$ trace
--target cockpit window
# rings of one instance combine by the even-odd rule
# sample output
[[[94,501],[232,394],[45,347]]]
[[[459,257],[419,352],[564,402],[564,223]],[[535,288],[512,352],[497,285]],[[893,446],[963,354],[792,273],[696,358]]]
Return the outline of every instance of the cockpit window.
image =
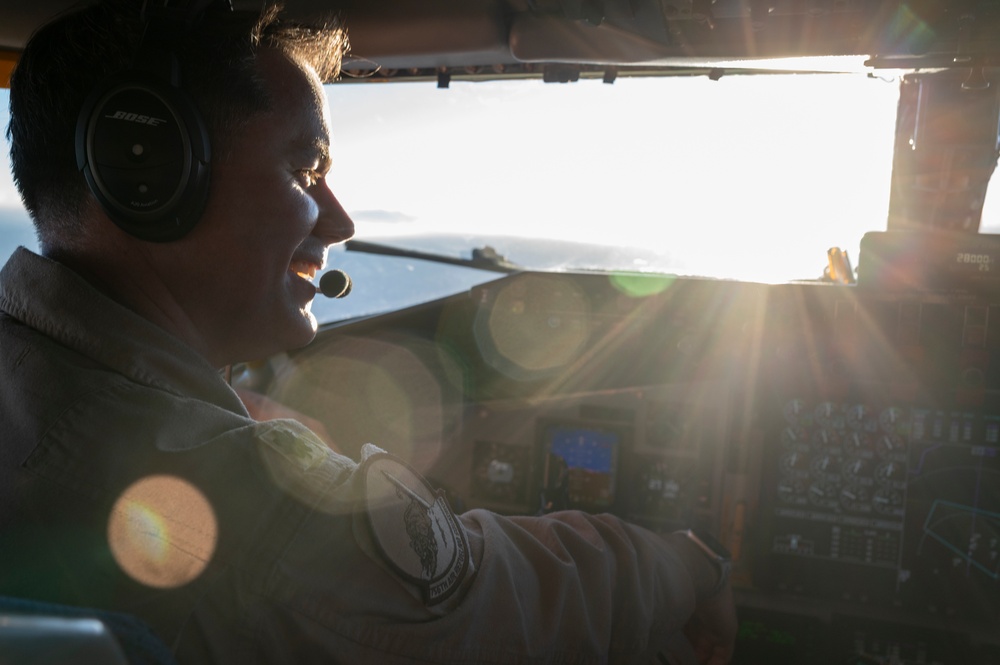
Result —
[[[513,264],[538,270],[639,271],[769,282],[820,278],[831,246],[845,249],[856,266],[860,238],[866,231],[885,229],[898,83],[859,74],[779,74],[619,79],[610,84],[594,79],[559,85],[535,80],[453,82],[444,90],[429,82],[378,85],[351,83],[328,86],[334,129],[332,188],[356,222],[357,239],[457,258],[470,258],[474,250],[489,249]],[[346,300],[316,302],[314,309],[322,322],[385,311],[437,298],[499,276],[494,273],[412,259],[339,250],[331,253],[331,265],[351,273],[356,291]],[[0,254],[4,260],[17,244],[35,245],[33,234],[6,169],[0,184]],[[1,91],[0,116],[5,127],[8,90]]]

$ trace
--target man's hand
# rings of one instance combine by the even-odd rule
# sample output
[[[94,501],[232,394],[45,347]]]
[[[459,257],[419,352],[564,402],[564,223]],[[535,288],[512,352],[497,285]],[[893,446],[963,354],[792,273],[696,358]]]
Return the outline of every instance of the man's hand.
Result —
[[[728,585],[712,598],[699,602],[692,617],[685,626],[684,632],[692,647],[698,663],[702,665],[727,665],[733,656],[738,626],[732,589]]]
[[[666,537],[682,560],[691,578],[694,589],[695,601],[694,611],[684,626],[684,640],[674,644],[669,656],[663,662],[674,664],[725,665],[729,663],[734,654],[738,625],[733,593],[728,579],[722,588],[718,590],[720,569],[683,531],[677,531]]]

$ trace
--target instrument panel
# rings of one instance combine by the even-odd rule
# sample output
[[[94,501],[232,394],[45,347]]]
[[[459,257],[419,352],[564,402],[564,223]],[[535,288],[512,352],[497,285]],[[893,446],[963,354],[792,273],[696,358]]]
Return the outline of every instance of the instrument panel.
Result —
[[[785,403],[786,426],[776,436],[767,503],[771,517],[770,553],[807,562],[839,562],[861,566],[892,588],[892,597],[906,604],[921,604],[977,612],[991,607],[975,607],[977,597],[960,593],[960,586],[996,583],[1000,569],[999,497],[994,488],[1000,488],[1000,419],[968,412],[907,406],[821,401],[814,405],[796,396]],[[826,580],[806,575],[798,584],[819,594]],[[951,593],[962,597],[959,603],[947,596]],[[841,596],[849,590],[836,589]]]
[[[1000,361],[1000,296],[893,292],[810,283],[775,286],[695,279],[523,273],[402,312],[325,329],[308,349],[271,363],[268,394],[324,423],[348,455],[370,440],[405,458],[448,493],[457,508],[483,507],[505,514],[538,514],[567,508],[611,513],[660,532],[694,525],[714,531],[733,553],[742,630],[736,663],[1000,663]]]

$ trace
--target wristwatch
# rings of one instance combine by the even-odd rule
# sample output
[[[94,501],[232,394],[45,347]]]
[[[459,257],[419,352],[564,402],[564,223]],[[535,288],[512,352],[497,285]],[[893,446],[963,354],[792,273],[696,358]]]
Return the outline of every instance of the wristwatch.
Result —
[[[730,552],[714,537],[705,531],[697,528],[690,528],[676,532],[685,536],[699,548],[702,552],[716,567],[719,572],[719,579],[707,595],[706,599],[713,598],[724,589],[729,580],[732,567],[732,557]]]

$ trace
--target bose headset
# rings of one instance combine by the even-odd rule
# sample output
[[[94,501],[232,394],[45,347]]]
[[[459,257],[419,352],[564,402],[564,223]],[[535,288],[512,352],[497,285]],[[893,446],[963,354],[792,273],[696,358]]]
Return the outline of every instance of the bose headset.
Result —
[[[126,232],[147,241],[164,242],[179,239],[195,227],[208,199],[211,151],[207,128],[194,103],[182,89],[177,55],[171,45],[213,2],[231,12],[231,0],[192,0],[179,10],[165,7],[147,17],[147,7],[143,6],[142,17],[146,22],[132,70],[115,76],[94,92],[85,103],[77,122],[76,133],[76,159],[90,189],[111,219]]]

